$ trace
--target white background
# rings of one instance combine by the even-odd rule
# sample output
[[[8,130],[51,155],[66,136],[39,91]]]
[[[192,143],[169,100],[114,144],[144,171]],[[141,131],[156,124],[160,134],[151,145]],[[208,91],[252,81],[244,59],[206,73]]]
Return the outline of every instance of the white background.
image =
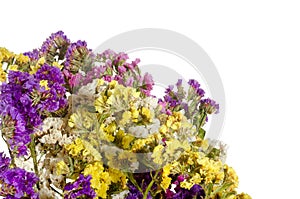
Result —
[[[234,167],[240,176],[240,190],[250,193],[254,199],[283,198],[297,198],[300,174],[298,147],[299,130],[300,74],[298,69],[300,65],[300,7],[296,1],[233,1],[229,0],[225,1],[162,1],[132,1],[56,1],[38,1],[31,3],[27,1],[2,1],[0,9],[0,46],[4,46],[15,52],[23,52],[39,46],[50,33],[62,30],[73,40],[84,39],[92,49],[107,39],[119,33],[139,28],[161,28],[173,30],[183,34],[195,41],[207,52],[216,65],[224,84],[227,102],[226,119],[222,139],[230,146],[228,157],[228,163]]]

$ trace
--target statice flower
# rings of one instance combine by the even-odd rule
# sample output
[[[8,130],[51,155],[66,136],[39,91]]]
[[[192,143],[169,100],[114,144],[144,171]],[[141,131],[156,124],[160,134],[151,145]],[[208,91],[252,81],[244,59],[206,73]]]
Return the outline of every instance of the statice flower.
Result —
[[[0,98],[0,114],[2,117],[9,116],[1,122],[2,127],[11,128],[15,128],[14,134],[7,137],[12,151],[18,150],[18,155],[26,155],[27,153],[25,145],[30,142],[30,135],[33,131],[33,127],[36,127],[41,124],[42,120],[38,114],[37,109],[32,106],[32,101],[30,97],[30,93],[35,89],[38,88],[38,83],[34,79],[34,77],[26,73],[15,71],[10,71],[8,78],[10,83],[5,83],[1,85],[0,89],[1,93]],[[13,126],[4,125],[7,123],[10,124],[14,123]]]
[[[200,108],[205,109],[205,111],[209,114],[215,113],[219,113],[219,104],[215,103],[217,102],[209,98],[208,98],[206,99],[201,100],[201,103]]]
[[[138,66],[140,59],[136,59],[130,62],[127,54],[123,52],[117,53],[109,49],[100,54],[96,55],[96,61],[97,61],[103,64],[100,67],[101,73],[99,78],[104,78],[105,81],[109,82],[115,79],[120,84],[127,86],[138,88],[141,92],[147,96],[150,96],[153,88],[154,82],[152,77],[148,72],[142,75]]]
[[[91,198],[95,198],[96,196],[96,195],[95,191],[91,188],[91,184],[90,180],[92,179],[90,175],[86,176],[80,174],[79,178],[74,182],[72,183],[68,183],[64,188],[65,193],[64,196],[65,199],[75,199],[81,197]]]
[[[8,170],[10,162],[10,158],[6,157],[6,156],[2,151],[0,154],[0,176],[2,176],[5,171]]]
[[[133,174],[133,177],[139,186],[143,191],[143,192],[145,191],[147,187],[150,183],[152,179],[151,174],[148,172],[144,173],[139,173]],[[129,192],[126,198],[127,199],[143,199],[143,193],[141,193],[139,189],[134,185],[133,186],[132,182],[128,182],[127,187],[128,185],[129,191]],[[152,199],[151,193],[149,192],[148,191],[147,199]],[[158,187],[156,185],[152,187],[152,190],[154,190]]]
[[[67,106],[67,100],[65,96],[65,87],[63,87],[64,81],[63,77],[58,68],[45,64],[34,75],[30,75],[29,73],[17,71],[10,71],[8,78],[8,83],[3,83],[0,87],[1,94],[0,97],[0,116],[5,117],[2,123],[2,127],[15,129],[12,135],[5,135],[10,145],[11,151],[17,151],[18,156],[27,155],[27,149],[26,145],[31,141],[30,135],[35,131],[33,130],[39,128],[42,123],[44,115],[63,109]],[[11,125],[6,125],[7,123]]]
[[[12,198],[16,199],[20,199],[25,197],[29,197],[30,198],[35,199],[39,198],[37,193],[35,192],[34,187],[38,180],[34,173],[28,172],[23,169],[18,168],[14,168],[10,169],[8,166],[10,163],[10,159],[6,157],[3,153],[0,153],[0,196],[3,196],[8,199]]]
[[[175,182],[176,187],[175,188],[174,190],[167,189],[165,195],[166,199],[184,199],[191,198],[200,199],[204,199],[205,197],[205,192],[203,188],[200,185],[196,184],[192,186],[190,190],[182,188],[180,186],[178,182],[177,183]]]
[[[39,82],[42,81],[47,81],[48,86],[49,90],[44,91],[45,95],[47,95],[47,96],[44,101],[41,101],[40,106],[45,110],[50,112],[54,112],[67,106],[67,100],[65,96],[66,90],[64,86],[63,87],[64,81],[64,79],[62,74],[60,70],[56,67],[50,66],[46,64],[45,64],[36,72],[35,77]]]
[[[191,87],[192,88],[193,88],[195,92],[198,96],[203,97],[205,93],[205,91],[201,88],[199,87],[201,86],[199,82],[196,80],[192,79],[188,81],[188,83]]]
[[[184,101],[185,96],[185,92],[183,89],[182,82],[182,78],[181,80],[180,78],[176,84],[177,91],[175,91],[174,86],[175,85],[170,85],[166,88],[164,97],[161,99],[159,99],[159,103],[162,108],[162,113],[165,113],[169,115],[173,112],[171,111],[177,111],[181,109],[185,106],[186,103]]]
[[[58,32],[51,34],[51,35],[42,45],[40,49],[40,56],[45,56],[48,62],[49,61],[51,63],[55,60],[55,56],[58,56],[58,59],[62,61],[66,53],[67,49],[70,44],[70,40],[65,36],[63,31],[58,31]]]
[[[38,60],[39,58],[39,52],[40,54],[39,50],[35,49],[31,50],[33,51],[29,51],[22,54],[30,58],[30,60]]]
[[[88,56],[91,54],[91,50],[87,48],[87,43],[84,41],[78,40],[77,42],[73,43],[71,43],[67,50],[66,54],[65,56],[66,60],[64,64],[67,70],[68,70],[72,73],[77,73],[80,68],[86,64],[88,64],[84,62],[87,61]]]

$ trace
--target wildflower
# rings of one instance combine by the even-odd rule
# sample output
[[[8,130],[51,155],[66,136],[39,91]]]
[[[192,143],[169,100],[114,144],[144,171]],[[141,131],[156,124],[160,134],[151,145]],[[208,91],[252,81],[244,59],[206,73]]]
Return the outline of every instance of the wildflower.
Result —
[[[80,175],[76,181],[75,182],[66,184],[64,188],[64,198],[67,199],[74,199],[83,197],[90,198],[96,198],[96,194],[92,187],[91,186],[91,181],[92,177],[90,175],[86,176],[85,176],[81,174]]]

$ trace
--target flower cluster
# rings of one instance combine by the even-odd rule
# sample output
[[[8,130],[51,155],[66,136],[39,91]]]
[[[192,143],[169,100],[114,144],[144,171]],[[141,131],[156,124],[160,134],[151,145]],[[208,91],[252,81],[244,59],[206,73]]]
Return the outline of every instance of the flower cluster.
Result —
[[[91,181],[91,176],[85,176],[81,174],[77,180],[75,182],[67,184],[64,188],[65,192],[64,198],[67,199],[79,198],[84,196],[88,198],[95,198],[96,196],[96,195],[95,191],[91,188],[91,184],[90,179]]]
[[[2,153],[0,153],[0,196],[4,196],[7,198],[20,198],[27,197],[35,199],[38,198],[38,194],[34,188],[36,183],[37,183],[38,179],[34,173],[28,172],[23,169],[19,168],[9,168],[10,162],[10,158],[8,158]]]
[[[197,80],[192,79],[187,82],[188,90],[184,89],[183,80],[179,80],[175,85],[170,85],[161,99],[156,98],[152,92],[154,82],[150,74],[141,72],[139,66],[140,59],[131,60],[125,52],[117,53],[109,49],[101,53],[93,53],[84,41],[71,42],[63,32],[59,31],[50,35],[40,48],[21,54],[15,54],[4,48],[0,48],[0,125],[2,138],[7,143],[10,158],[0,152],[0,196],[7,198],[112,198],[143,199],[160,198],[171,199],[175,198],[220,199],[252,199],[248,194],[237,194],[238,178],[233,168],[224,163],[227,148],[218,142],[205,139],[205,124],[209,119],[211,114],[218,114],[220,106],[215,101],[207,97]]]

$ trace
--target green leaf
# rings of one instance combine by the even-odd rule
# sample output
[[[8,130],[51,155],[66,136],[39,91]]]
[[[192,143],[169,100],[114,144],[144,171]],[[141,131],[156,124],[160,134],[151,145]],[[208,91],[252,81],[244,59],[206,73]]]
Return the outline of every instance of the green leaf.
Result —
[[[206,198],[210,198],[209,197],[212,191],[213,187],[213,183],[209,183],[206,187],[206,191],[207,189],[206,194]]]
[[[229,183],[225,183],[221,185],[223,186],[218,187],[212,194],[212,195],[216,195],[217,193],[221,193],[222,192],[228,188],[234,183],[231,182]]]
[[[212,150],[207,154],[207,157],[215,160],[219,158],[220,154],[220,149],[214,148],[210,149]]]
[[[204,139],[206,132],[203,128],[200,128],[198,134],[198,136],[202,139]]]

